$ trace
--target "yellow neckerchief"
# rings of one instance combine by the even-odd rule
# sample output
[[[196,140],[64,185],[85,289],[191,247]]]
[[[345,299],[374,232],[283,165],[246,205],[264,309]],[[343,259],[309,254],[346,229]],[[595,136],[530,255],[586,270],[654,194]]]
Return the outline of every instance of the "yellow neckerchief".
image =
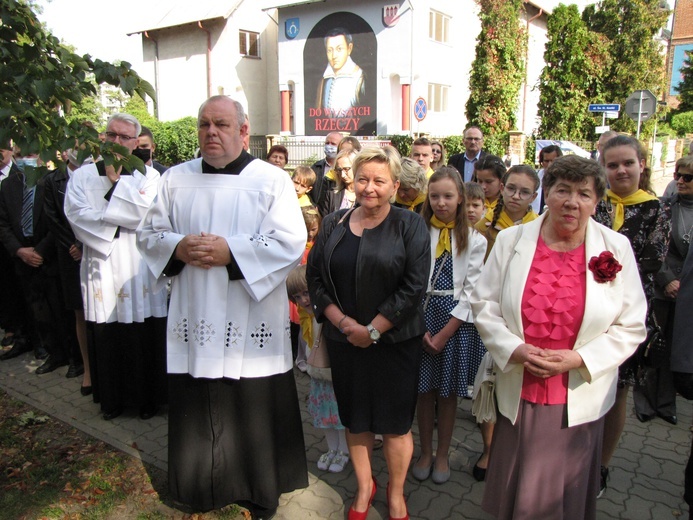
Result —
[[[623,198],[616,195],[613,191],[609,189],[606,196],[608,201],[614,206],[614,212],[612,218],[612,229],[617,232],[622,226],[624,222],[624,206],[639,204],[645,202],[652,200],[657,200],[657,197],[646,192],[640,189],[634,193]]]
[[[330,169],[324,176],[325,178],[335,182],[337,181],[336,171],[335,173],[334,169]]]
[[[496,223],[496,226],[501,229],[505,229],[511,227],[515,225],[515,221],[510,218],[505,209],[503,209]],[[521,224],[524,224],[533,221],[539,216],[531,209],[523,216]],[[493,211],[487,213],[486,218],[492,222],[493,220]]]
[[[305,207],[312,206],[313,204],[311,200],[308,196],[309,195],[305,194],[299,197],[298,198],[299,206],[301,207]]]
[[[452,254],[452,248],[450,230],[455,228],[455,220],[454,220],[447,224],[441,221],[434,215],[431,217],[430,222],[433,227],[441,230],[436,248],[436,258],[439,258],[446,250]]]
[[[491,212],[494,210],[497,205],[499,198],[499,197],[492,201],[490,201],[485,198],[484,201],[484,206],[487,211],[490,210]]]
[[[302,307],[297,305],[300,325],[301,329],[302,337],[306,343],[309,349],[313,347],[313,316],[307,311]]]
[[[424,202],[426,198],[426,193],[420,192],[419,191],[419,195],[415,199],[415,200],[411,202],[407,202],[403,200],[397,194],[395,199],[396,203],[407,209],[412,211],[416,211],[416,206]]]
[[[429,179],[434,174],[434,170],[429,166],[426,172],[426,178]]]

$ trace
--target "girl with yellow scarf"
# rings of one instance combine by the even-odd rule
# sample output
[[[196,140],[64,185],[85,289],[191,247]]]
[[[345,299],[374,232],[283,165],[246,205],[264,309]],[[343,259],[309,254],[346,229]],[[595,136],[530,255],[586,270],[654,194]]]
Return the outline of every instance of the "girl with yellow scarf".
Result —
[[[670,226],[669,212],[649,190],[645,155],[639,142],[632,137],[620,135],[606,142],[602,152],[609,188],[605,199],[597,205],[594,220],[626,236],[631,242],[645,293],[649,301],[654,295],[654,278],[660,269],[666,255]],[[605,417],[601,475],[601,492],[605,491],[608,474],[608,464],[618,444],[626,418],[628,386],[635,384],[634,399],[636,416],[649,419],[649,401],[659,401],[662,395],[646,395],[646,390],[637,386],[638,363],[635,355],[619,366],[618,386],[615,404]],[[672,382],[659,381],[660,384],[649,385],[657,393]]]
[[[522,164],[513,166],[508,169],[501,182],[501,195],[495,208],[487,211],[483,218],[475,225],[476,229],[486,237],[488,243],[486,257],[487,258],[495,242],[496,237],[501,230],[514,225],[527,223],[539,217],[531,208],[531,203],[536,197],[540,182],[536,171],[529,165]]]
[[[506,172],[506,167],[500,158],[489,154],[484,156],[474,163],[474,178],[476,182],[480,184],[484,192],[484,204],[486,211],[494,210],[501,196],[502,180]]]

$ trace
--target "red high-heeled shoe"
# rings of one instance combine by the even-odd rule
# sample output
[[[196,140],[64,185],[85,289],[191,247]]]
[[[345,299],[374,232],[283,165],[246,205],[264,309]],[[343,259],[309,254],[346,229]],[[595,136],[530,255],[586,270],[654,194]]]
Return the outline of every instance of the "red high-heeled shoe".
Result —
[[[366,520],[370,508],[375,496],[377,489],[377,483],[375,478],[372,478],[373,483],[372,492],[369,500],[367,509],[362,512],[358,512],[353,509],[353,505],[349,508],[348,515],[348,520]]]
[[[408,510],[407,509],[405,516],[400,518],[395,518],[389,515],[388,516],[389,520],[409,520]],[[389,483],[388,481],[386,492],[386,503],[389,509]]]

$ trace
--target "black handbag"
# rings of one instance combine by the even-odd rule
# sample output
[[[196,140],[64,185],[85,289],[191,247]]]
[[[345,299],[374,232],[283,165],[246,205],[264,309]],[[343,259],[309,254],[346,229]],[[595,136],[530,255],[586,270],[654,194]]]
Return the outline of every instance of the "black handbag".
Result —
[[[647,330],[647,336],[644,342],[639,345],[638,350],[638,358],[641,366],[649,368],[661,368],[665,363],[669,363],[670,357],[670,348],[665,338],[664,333],[657,320],[653,308],[652,302],[650,301],[648,314],[646,322]]]

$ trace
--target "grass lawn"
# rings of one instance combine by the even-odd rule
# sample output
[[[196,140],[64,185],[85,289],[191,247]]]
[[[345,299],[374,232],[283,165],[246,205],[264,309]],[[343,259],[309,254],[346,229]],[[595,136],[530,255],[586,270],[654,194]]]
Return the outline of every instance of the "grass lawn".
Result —
[[[247,518],[247,512],[235,506],[204,514],[187,514],[173,508],[166,495],[167,491],[166,473],[157,468],[147,465],[84,433],[40,412],[0,391],[0,520],[49,519],[90,520],[109,520],[134,519],[138,520],[171,519],[199,520],[208,519],[240,520]]]

